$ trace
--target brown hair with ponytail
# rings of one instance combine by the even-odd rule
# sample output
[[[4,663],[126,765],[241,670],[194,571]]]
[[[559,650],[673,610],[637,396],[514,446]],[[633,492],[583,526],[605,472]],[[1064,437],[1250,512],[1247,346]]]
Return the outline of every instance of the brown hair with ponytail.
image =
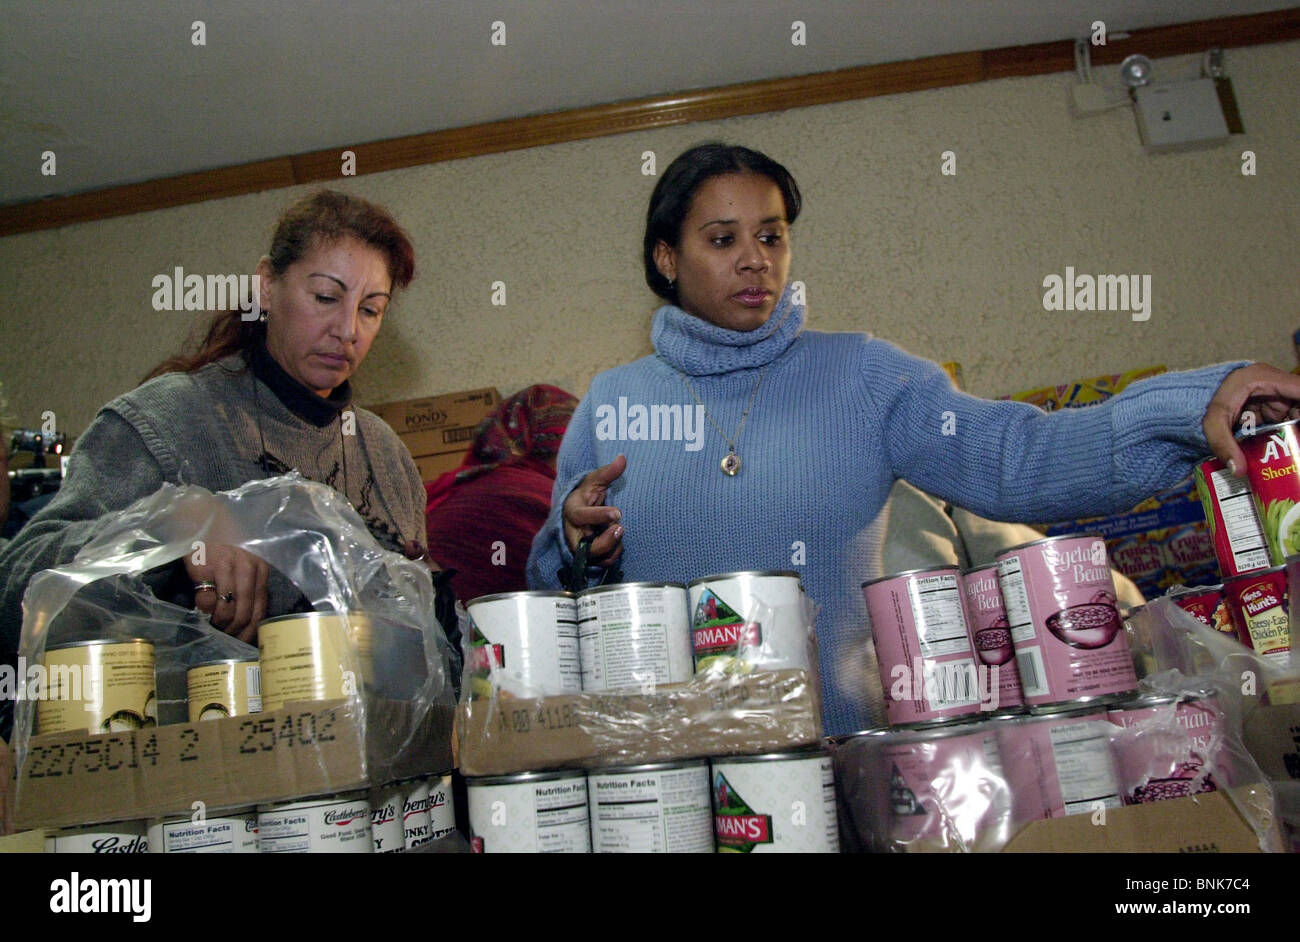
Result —
[[[407,234],[386,210],[366,200],[333,190],[321,190],[307,196],[290,206],[277,223],[268,255],[271,268],[277,278],[319,245],[350,236],[378,250],[386,257],[394,291],[407,286],[414,277],[414,249]],[[237,309],[214,314],[202,341],[192,353],[182,353],[165,359],[150,371],[143,382],[170,372],[190,372],[235,353],[249,353],[265,338],[265,323],[259,319],[246,320],[244,313]]]

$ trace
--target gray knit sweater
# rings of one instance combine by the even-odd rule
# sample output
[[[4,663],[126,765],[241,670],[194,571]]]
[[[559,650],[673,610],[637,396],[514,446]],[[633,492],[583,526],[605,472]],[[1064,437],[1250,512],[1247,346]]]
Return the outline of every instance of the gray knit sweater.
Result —
[[[423,550],[425,493],[416,465],[394,432],[372,412],[347,405],[355,415],[355,434],[347,434],[340,411],[348,395],[332,397],[333,410],[313,409],[305,388],[290,389],[281,370],[264,383],[240,356],[232,356],[188,374],[174,373],[158,377],[107,404],[76,443],[62,488],[51,502],[0,551],[0,661],[15,657],[21,626],[21,599],[30,577],[41,570],[67,563],[99,532],[102,517],[158,490],[164,483],[197,484],[215,492],[292,470],[344,493],[382,547],[411,555]],[[268,617],[291,611],[300,595],[287,579],[273,571],[268,586]]]

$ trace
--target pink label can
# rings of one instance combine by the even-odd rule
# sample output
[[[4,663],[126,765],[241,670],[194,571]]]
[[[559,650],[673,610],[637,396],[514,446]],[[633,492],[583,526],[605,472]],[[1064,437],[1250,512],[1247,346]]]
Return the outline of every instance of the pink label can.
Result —
[[[948,721],[978,713],[981,705],[979,677],[965,618],[960,571],[950,566],[901,573],[862,583],[887,706],[887,717],[891,726],[934,723]]]
[[[1212,697],[1168,697],[1137,699],[1111,707],[1107,715],[1110,722],[1125,729],[1113,742],[1124,804],[1139,804],[1213,791],[1232,784],[1227,751],[1224,747],[1225,718]]]
[[[1105,544],[1099,536],[1088,535],[1046,538],[1007,550],[997,557],[999,577],[1026,703],[1034,711],[1071,704],[1110,701],[1135,690],[1138,681],[1117,604]]]
[[[998,747],[1012,797],[1012,816],[1017,827],[1036,820],[1091,813],[1103,808],[1112,809],[1122,806],[1119,781],[1111,745],[1115,727],[1108,720],[1104,708],[1089,707],[1053,715],[1010,718],[997,724]]]
[[[967,622],[974,650],[979,662],[987,668],[991,677],[996,678],[997,698],[996,712],[1021,712],[1025,703],[1015,657],[1015,650],[1000,587],[997,563],[968,570],[962,578]]]

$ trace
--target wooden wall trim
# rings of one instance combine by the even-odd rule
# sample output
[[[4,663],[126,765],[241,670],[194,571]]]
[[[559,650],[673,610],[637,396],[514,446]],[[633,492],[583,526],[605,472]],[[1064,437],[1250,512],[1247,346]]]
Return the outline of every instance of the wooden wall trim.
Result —
[[[712,88],[481,124],[363,144],[344,144],[330,149],[67,196],[0,207],[0,237],[301,184],[339,179],[341,150],[355,151],[358,174],[374,173],[506,151],[697,122],[1019,76],[1038,75],[1074,69],[1072,41],[1060,41],[844,69],[831,72]],[[1199,52],[1215,46],[1229,48],[1300,39],[1300,8],[1145,29],[1092,49],[1093,64],[1112,64],[1137,51],[1153,59]]]

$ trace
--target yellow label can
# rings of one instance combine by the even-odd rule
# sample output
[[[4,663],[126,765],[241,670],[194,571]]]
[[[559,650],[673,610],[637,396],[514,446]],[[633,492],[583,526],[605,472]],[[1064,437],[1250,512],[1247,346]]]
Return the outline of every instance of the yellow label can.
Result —
[[[187,671],[188,708],[190,723],[260,713],[262,704],[259,661],[256,657],[210,661],[197,665]]]
[[[281,616],[262,622],[258,630],[262,692],[262,710],[268,712],[280,709],[290,702],[340,699],[361,691],[364,685],[371,683],[371,623],[364,613],[312,613]]]
[[[43,659],[47,687],[37,702],[37,726],[40,734],[84,731],[92,734],[126,732],[157,724],[157,707],[153,644],[140,638],[125,641],[97,640],[55,645],[46,649]]]

